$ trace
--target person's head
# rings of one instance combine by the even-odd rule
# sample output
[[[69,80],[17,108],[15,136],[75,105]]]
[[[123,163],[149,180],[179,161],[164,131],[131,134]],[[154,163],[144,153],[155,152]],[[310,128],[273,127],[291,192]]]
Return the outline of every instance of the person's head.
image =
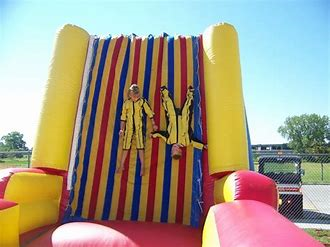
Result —
[[[174,144],[172,145],[171,154],[172,158],[177,160],[181,158],[182,154],[181,146],[182,147],[180,144]]]
[[[133,84],[129,87],[128,94],[128,98],[132,99],[134,102],[138,100],[140,97],[140,92],[139,88],[137,84]]]

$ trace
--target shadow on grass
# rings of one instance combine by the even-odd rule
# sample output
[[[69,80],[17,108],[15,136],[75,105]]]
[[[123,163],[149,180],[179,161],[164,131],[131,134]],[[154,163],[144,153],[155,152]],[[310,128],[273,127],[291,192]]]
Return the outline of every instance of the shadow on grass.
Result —
[[[296,217],[293,215],[285,215],[287,218],[295,223],[302,223],[321,224],[329,224],[330,222],[330,214],[317,212],[316,211],[308,210],[304,210],[303,213],[304,214],[300,217]]]

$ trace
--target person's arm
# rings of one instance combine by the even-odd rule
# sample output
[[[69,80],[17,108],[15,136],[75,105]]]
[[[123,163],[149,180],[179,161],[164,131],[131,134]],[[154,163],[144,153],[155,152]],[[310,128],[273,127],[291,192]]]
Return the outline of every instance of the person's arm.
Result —
[[[121,121],[119,135],[122,135],[125,131],[127,116],[127,104],[126,102],[128,101],[125,101],[123,105],[121,116]]]
[[[124,131],[125,133],[126,122],[127,121],[121,121],[119,135],[123,135]]]
[[[156,125],[154,120],[153,117],[155,114],[151,109],[150,104],[149,106],[148,100],[147,102],[144,98],[143,107],[143,108],[147,116],[151,119],[153,131],[156,131],[158,128],[158,126]]]
[[[151,133],[151,137],[154,138],[159,138],[166,142],[167,142],[168,134],[166,131],[155,131]]]
[[[152,125],[153,131],[157,131],[158,129],[158,127],[155,123],[154,118],[151,118]]]
[[[207,145],[202,142],[201,141],[196,139],[197,138],[192,137],[191,140],[191,144],[194,148],[201,149],[199,150],[207,149]]]

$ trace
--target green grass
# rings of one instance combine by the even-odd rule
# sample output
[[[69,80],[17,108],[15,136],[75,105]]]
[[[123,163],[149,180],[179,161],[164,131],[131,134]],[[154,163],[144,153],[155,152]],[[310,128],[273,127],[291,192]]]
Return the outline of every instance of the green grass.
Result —
[[[1,169],[10,168],[24,168],[28,167],[28,158],[29,157],[25,156],[21,158],[4,158],[0,159],[0,171]]]
[[[278,173],[276,172],[289,173],[294,173],[296,171],[295,164],[293,163],[279,163],[281,164],[274,162],[267,162],[264,166],[264,172],[267,173],[273,172]]]
[[[330,230],[311,229],[304,229],[304,231],[305,231],[317,240],[322,243],[328,245],[326,246],[330,245]]]
[[[330,184],[330,164],[328,163],[323,164],[323,181],[322,178],[322,168],[320,163],[315,163],[303,162],[302,165],[302,169],[305,170],[305,174],[302,178],[303,184],[316,184],[314,183],[323,184]]]

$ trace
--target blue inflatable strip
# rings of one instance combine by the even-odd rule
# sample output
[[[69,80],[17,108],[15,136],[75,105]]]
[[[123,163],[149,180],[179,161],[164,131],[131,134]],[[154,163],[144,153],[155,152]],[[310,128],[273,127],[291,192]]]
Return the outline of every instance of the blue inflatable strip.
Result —
[[[110,157],[109,166],[108,177],[105,196],[103,209],[102,216],[102,220],[108,220],[112,203],[112,198],[114,186],[114,179],[117,159],[118,153],[119,135],[118,135],[120,128],[120,123],[121,109],[123,105],[124,99],[123,97],[126,80],[128,72],[129,63],[130,45],[130,38],[128,41],[122,69],[119,82],[119,87],[117,105],[116,111],[115,122],[112,141],[113,140]]]
[[[87,135],[85,153],[84,151],[83,168],[82,175],[80,181],[80,186],[78,200],[77,208],[75,214],[75,216],[81,217],[84,198],[86,186],[88,172],[92,142],[93,138],[95,121],[100,91],[103,73],[105,63],[108,49],[111,38],[111,36],[105,40],[102,50],[98,70],[95,86],[93,98],[91,112]]]
[[[138,155],[137,154],[136,167],[135,178],[133,195],[131,213],[131,220],[137,220],[139,211],[140,203],[141,187],[142,177],[140,176],[141,166],[140,160]],[[146,61],[144,78],[143,97],[147,100],[149,95],[150,83],[151,76],[152,62],[152,57],[154,45],[154,37],[151,35],[149,35],[148,38],[147,48]],[[144,117],[143,122],[143,126],[146,126],[146,120]]]
[[[65,211],[63,221],[67,220],[71,215],[72,213],[72,208],[71,206],[74,199],[74,187],[76,183],[77,177],[77,169],[79,162],[79,154],[81,146],[81,141],[83,125],[86,113],[88,102],[90,91],[90,86],[92,78],[92,74],[95,64],[96,56],[99,42],[98,38],[93,41],[93,45],[92,62],[90,68],[88,68],[89,70],[88,78],[86,86],[86,90],[83,101],[82,113],[81,114],[81,122],[78,139],[77,148],[75,151],[75,160],[73,172],[72,177],[72,183],[70,189],[71,187],[69,198],[68,206]]]
[[[174,95],[174,37],[172,36],[167,36],[168,44],[168,85],[168,89],[172,96]]]
[[[192,203],[191,207],[191,211],[190,224],[195,227],[199,227],[199,223],[201,214],[201,210],[200,205],[202,198],[201,190],[202,180],[201,167],[202,151],[196,148],[194,149],[193,164],[192,197],[191,203]],[[198,140],[202,140],[201,109],[201,105],[200,84],[198,70],[199,70],[198,63],[198,53],[199,49],[198,40],[196,37],[192,37],[193,51],[193,66],[194,70],[193,85],[195,89],[194,96],[194,135]]]
[[[254,165],[252,149],[251,141],[250,136],[248,124],[247,117],[245,118],[246,124],[247,138],[248,144],[248,148],[249,164],[249,170],[254,171],[255,169],[254,170]],[[245,111],[245,115],[246,117],[246,113]]]
[[[162,204],[161,213],[161,222],[167,222],[168,220],[169,200],[171,184],[170,185],[171,179],[171,168],[172,164],[171,151],[171,145],[166,145],[165,158],[164,174],[163,185]],[[168,43],[168,89],[172,96],[174,95],[174,38],[170,36],[167,37]]]

